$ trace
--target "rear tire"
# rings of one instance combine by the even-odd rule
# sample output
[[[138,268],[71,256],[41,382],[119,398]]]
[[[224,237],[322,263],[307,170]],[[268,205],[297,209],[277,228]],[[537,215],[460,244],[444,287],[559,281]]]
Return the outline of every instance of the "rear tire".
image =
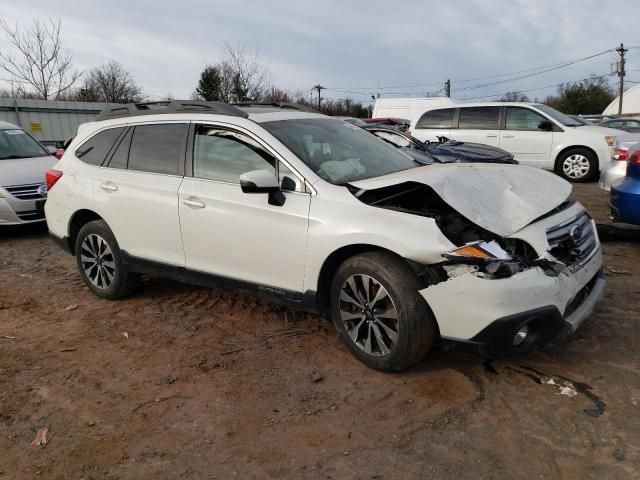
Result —
[[[132,292],[138,285],[139,277],[128,272],[122,260],[122,256],[117,242],[112,232],[103,220],[97,220],[86,223],[79,231],[75,241],[75,255],[80,274],[86,285],[99,297],[112,300],[124,297]]]
[[[574,148],[566,151],[559,156],[556,163],[556,173],[566,180],[575,183],[583,183],[591,181],[595,176],[599,170],[599,166],[597,158],[595,154],[589,150],[582,148]]]
[[[330,296],[332,319],[342,341],[361,362],[371,368],[383,371],[399,371],[409,368],[424,358],[433,344],[437,329],[435,319],[426,302],[419,293],[420,285],[416,276],[405,262],[393,255],[385,252],[368,252],[351,257],[340,266],[332,281]]]

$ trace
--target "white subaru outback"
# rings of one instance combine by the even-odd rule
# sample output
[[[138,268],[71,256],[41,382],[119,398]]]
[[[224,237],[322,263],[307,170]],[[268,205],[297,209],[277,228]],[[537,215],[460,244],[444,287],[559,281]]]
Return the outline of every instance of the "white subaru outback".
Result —
[[[94,123],[84,124],[58,164],[46,174],[49,196],[45,206],[47,224],[55,242],[75,255],[82,280],[100,297],[117,300],[133,290],[139,274],[159,275],[201,285],[222,287],[272,297],[305,310],[330,314],[343,342],[365,365],[382,370],[402,370],[421,360],[436,341],[455,347],[470,347],[486,356],[524,352],[559,341],[578,328],[602,295],[601,250],[593,220],[579,203],[567,201],[571,188],[567,182],[547,172],[528,167],[492,164],[436,164],[424,166],[356,126],[289,104],[236,106],[213,102],[174,101],[163,108],[129,105],[105,110]]]

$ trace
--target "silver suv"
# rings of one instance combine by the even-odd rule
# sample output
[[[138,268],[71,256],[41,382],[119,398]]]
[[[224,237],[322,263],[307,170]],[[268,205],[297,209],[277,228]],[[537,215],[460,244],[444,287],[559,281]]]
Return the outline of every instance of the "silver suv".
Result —
[[[45,221],[44,206],[47,195],[47,191],[45,183],[45,172],[58,161],[40,143],[19,127],[10,123],[0,121],[0,225],[13,225]]]

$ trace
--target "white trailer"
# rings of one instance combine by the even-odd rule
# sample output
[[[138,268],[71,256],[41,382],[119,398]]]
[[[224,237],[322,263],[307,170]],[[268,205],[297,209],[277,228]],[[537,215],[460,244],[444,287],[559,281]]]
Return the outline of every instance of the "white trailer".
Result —
[[[454,103],[449,97],[425,97],[417,98],[408,97],[404,98],[380,98],[375,101],[372,118],[400,118],[410,120],[412,126],[423,113],[434,108],[450,105]]]

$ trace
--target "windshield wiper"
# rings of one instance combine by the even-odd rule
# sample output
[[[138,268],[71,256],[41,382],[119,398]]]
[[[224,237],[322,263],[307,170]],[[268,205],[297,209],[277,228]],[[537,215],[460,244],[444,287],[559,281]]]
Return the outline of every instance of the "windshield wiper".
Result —
[[[28,158],[30,157],[26,157],[18,155],[11,155],[4,157],[0,157],[0,159],[17,159],[24,158]]]

